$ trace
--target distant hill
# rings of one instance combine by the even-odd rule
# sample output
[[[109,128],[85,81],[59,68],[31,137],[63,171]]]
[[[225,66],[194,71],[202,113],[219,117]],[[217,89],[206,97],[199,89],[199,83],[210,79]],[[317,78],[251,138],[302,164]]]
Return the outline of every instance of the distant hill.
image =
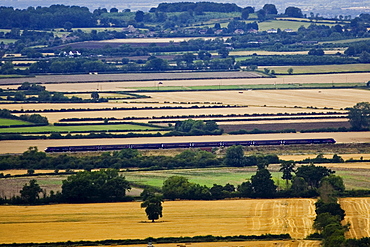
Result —
[[[275,4],[279,12],[279,13],[284,12],[286,7],[294,6],[302,9],[303,13],[309,15],[311,11],[315,15],[319,12],[320,16],[331,17],[342,15],[351,15],[352,18],[361,13],[370,12],[370,0],[355,1],[349,0],[303,0],[299,1],[287,0],[263,1],[249,0],[216,0],[212,2],[234,3],[241,7],[251,6],[256,8],[256,10],[260,9],[266,3],[270,3]],[[157,7],[161,2],[182,2],[177,0],[124,0],[126,1],[118,0],[105,1],[99,0],[50,0],[46,1],[38,0],[0,0],[0,6],[12,6],[16,8],[24,9],[30,6],[49,6],[53,4],[75,5],[88,7],[92,11],[98,8],[107,8],[108,10],[113,7],[117,7],[120,11],[124,9],[130,9],[133,11],[139,10],[146,11],[153,7]],[[197,3],[201,1],[193,1]]]

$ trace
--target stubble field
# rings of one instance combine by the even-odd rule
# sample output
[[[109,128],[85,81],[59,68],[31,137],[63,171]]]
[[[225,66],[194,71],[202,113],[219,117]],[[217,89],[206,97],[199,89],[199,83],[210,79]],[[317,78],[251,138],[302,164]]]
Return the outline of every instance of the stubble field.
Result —
[[[312,225],[315,216],[314,205],[315,199],[285,199],[263,200],[256,199],[250,200],[200,201],[164,201],[163,217],[156,223],[151,223],[146,219],[144,210],[140,208],[140,202],[97,204],[61,205],[35,206],[30,207],[22,206],[0,206],[1,213],[0,218],[1,228],[0,243],[45,242],[114,239],[131,239],[153,237],[214,235],[221,236],[275,234],[289,233],[294,238],[301,239],[313,232]]]

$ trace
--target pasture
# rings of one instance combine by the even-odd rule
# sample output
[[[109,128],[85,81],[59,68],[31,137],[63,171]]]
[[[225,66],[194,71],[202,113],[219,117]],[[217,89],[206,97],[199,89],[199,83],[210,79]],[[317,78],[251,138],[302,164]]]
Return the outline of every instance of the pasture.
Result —
[[[4,126],[17,125],[28,125],[33,123],[31,123],[19,120],[11,119],[6,119],[0,118],[0,126]]]
[[[278,234],[289,233],[294,238],[302,239],[313,232],[312,225],[315,216],[314,205],[315,199],[288,199],[258,200],[249,200],[201,201],[164,201],[163,217],[156,223],[149,223],[143,210],[140,206],[140,202],[93,204],[67,204],[40,206],[0,206],[1,213],[0,218],[2,233],[0,237],[0,243],[13,243],[32,242],[36,243],[66,241],[116,239],[141,239],[149,237],[174,237],[207,235],[224,236],[245,235]]]
[[[256,173],[256,167],[244,167],[242,168],[215,168],[193,169],[180,169],[161,171],[145,171],[125,172],[124,174],[127,180],[140,184],[151,185],[159,188],[162,187],[164,180],[171,176],[184,176],[190,180],[188,181],[211,187],[215,184],[224,185],[228,183],[232,184],[236,187],[247,180]],[[364,163],[322,164],[317,164],[325,166],[337,172],[336,175],[342,176],[347,190],[358,189],[368,189],[370,186],[370,176],[364,174],[364,170],[370,170],[370,162]],[[279,171],[280,165],[270,165],[269,169],[275,184],[281,187],[285,187],[285,181],[281,180],[282,173]],[[306,158],[310,156],[307,154]],[[298,163],[296,167],[300,166]]]

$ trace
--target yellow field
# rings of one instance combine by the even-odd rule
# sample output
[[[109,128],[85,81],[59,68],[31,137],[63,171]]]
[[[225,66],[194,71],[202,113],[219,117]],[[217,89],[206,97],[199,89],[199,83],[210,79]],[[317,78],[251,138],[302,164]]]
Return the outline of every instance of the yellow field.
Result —
[[[294,238],[302,239],[309,234],[313,233],[312,224],[315,216],[314,205],[315,199],[285,199],[263,200],[248,200],[202,201],[168,201],[164,203],[163,217],[156,223],[151,223],[146,219],[144,210],[140,208],[140,202],[97,204],[82,204],[74,205],[70,204],[41,206],[0,206],[0,218],[1,228],[0,243],[44,242],[115,239],[130,239],[153,237],[215,235],[215,236],[277,234],[289,233]]]
[[[370,237],[370,198],[340,198],[339,201],[346,214],[344,223],[350,222],[350,229],[348,233],[347,231],[346,238],[355,238]]]
[[[292,107],[296,106],[303,107],[312,106],[321,108],[326,107],[330,107],[336,109],[351,107],[359,102],[368,101],[370,95],[370,91],[353,89],[328,89],[324,90],[312,89],[307,90],[265,90],[257,91],[253,90],[240,92],[236,91],[226,91],[202,92],[173,92],[151,93],[145,93],[146,95],[151,96],[153,101],[180,101],[178,102],[187,101],[194,102],[199,100],[213,102],[221,102],[224,104],[251,105],[259,105],[286,107]]]

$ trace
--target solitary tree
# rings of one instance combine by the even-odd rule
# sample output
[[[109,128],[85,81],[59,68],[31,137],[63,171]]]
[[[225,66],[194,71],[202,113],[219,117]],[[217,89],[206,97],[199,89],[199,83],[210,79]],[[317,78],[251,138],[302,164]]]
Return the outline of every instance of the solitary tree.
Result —
[[[153,222],[161,217],[162,217],[162,208],[163,210],[162,203],[163,201],[162,196],[153,194],[153,195],[147,198],[141,205],[142,208],[145,208],[145,211],[149,220],[150,220]]]
[[[100,97],[98,92],[92,92],[91,94],[91,98],[96,101],[100,98],[98,97]]]
[[[293,74],[293,70],[294,72],[293,68],[289,68],[287,71],[289,75]]]

